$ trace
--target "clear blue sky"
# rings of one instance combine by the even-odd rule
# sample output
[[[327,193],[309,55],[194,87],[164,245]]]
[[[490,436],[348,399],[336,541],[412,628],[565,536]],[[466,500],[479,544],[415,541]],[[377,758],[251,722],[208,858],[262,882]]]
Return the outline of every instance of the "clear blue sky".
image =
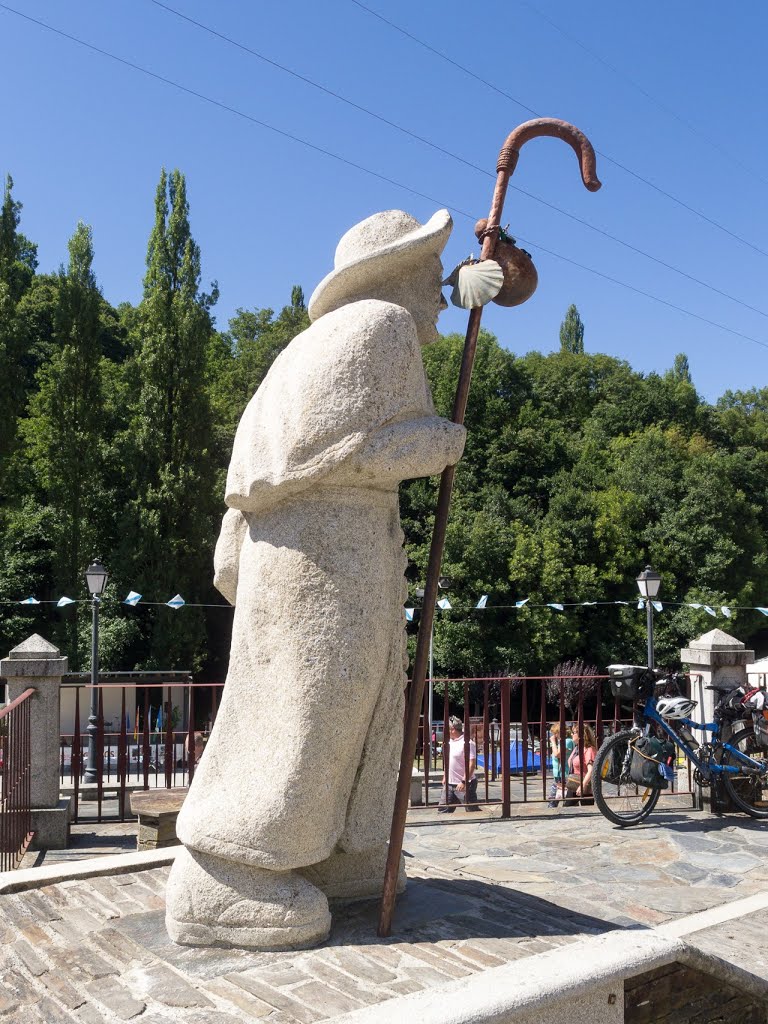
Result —
[[[0,173],[11,172],[24,207],[22,228],[39,246],[41,270],[54,270],[66,255],[66,242],[80,218],[93,226],[97,275],[107,299],[139,299],[156,182],[162,166],[180,168],[187,176],[193,232],[202,249],[204,280],[218,279],[222,294],[216,313],[221,327],[237,307],[283,306],[296,282],[309,294],[332,265],[335,243],[346,228],[375,211],[399,206],[424,220],[441,204],[475,217],[487,215],[492,179],[321,93],[145,0],[8,1],[9,6],[436,199],[420,198],[77,45],[0,8],[0,69],[4,99]],[[697,0],[631,5],[599,0],[588,5],[538,0],[474,4],[365,0],[370,7],[539,113],[575,122],[601,151],[768,253],[765,40],[768,36],[768,7]],[[626,359],[639,371],[665,371],[678,351],[687,353],[697,389],[712,401],[726,390],[768,385],[768,318],[701,287],[511,189],[504,218],[534,256],[541,280],[536,296],[517,310],[489,306],[483,322],[515,353],[558,348],[558,327],[569,303],[576,302],[586,325],[585,347]],[[493,173],[500,144],[511,129],[532,114],[439,58],[348,0],[261,2],[167,0],[171,6]],[[513,183],[767,313],[767,257],[681,208],[604,159],[597,162],[604,189],[591,195],[581,185],[573,152],[557,141],[537,140],[525,147]],[[689,317],[542,252],[541,246],[760,340],[764,348]],[[473,251],[472,221],[455,213],[455,229],[444,259],[447,269]],[[467,314],[451,309],[440,322],[442,330],[463,330]],[[665,112],[625,77],[668,106]]]

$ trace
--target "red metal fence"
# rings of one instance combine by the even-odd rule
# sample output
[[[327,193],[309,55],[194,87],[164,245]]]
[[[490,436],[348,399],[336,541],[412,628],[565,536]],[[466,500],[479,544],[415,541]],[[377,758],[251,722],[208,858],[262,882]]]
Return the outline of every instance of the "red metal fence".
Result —
[[[501,806],[501,817],[510,817],[512,804],[544,804],[553,800],[551,725],[560,728],[555,755],[563,768],[560,783],[568,776],[566,738],[570,735],[578,749],[586,748],[589,729],[594,733],[597,748],[606,736],[632,725],[631,710],[604,693],[606,676],[582,677],[578,680],[517,676],[513,677],[433,679],[433,702],[432,729],[429,725],[429,691],[426,687],[416,766],[423,775],[423,804],[411,809],[431,809],[450,800],[449,781],[442,769],[447,760],[450,719],[454,715],[462,720],[465,779],[470,766],[470,741],[475,745],[478,786],[477,801],[467,800],[467,806]],[[668,794],[692,794],[692,778],[689,764],[679,765]],[[583,783],[585,771],[584,760],[577,757],[579,783]],[[572,802],[592,803],[589,793]]]
[[[28,688],[20,696],[0,710],[0,870],[5,871],[14,869],[19,865],[32,839],[31,816],[31,698],[35,692],[35,688]]]
[[[124,820],[130,815],[129,792],[139,789],[184,787],[189,785],[216,715],[223,684],[201,685],[184,683],[166,685],[149,684],[138,687],[142,693],[139,705],[132,706],[135,687],[121,684],[100,684],[94,688],[86,684],[65,685],[62,690],[74,690],[73,732],[60,735],[60,770],[62,787],[71,786],[74,802],[74,821],[93,820]],[[99,694],[94,734],[81,727],[81,717],[89,703],[94,690]],[[105,721],[105,695],[117,696],[119,710],[117,727],[107,728]],[[94,748],[93,780],[89,779],[89,747],[92,741]],[[87,799],[90,811],[95,806],[95,815],[83,813],[82,803]],[[203,708],[198,707],[202,694],[210,697]]]
[[[427,690],[416,765],[423,778],[423,809],[435,809],[446,797],[442,766],[447,753],[450,716],[457,715],[463,722],[465,772],[469,765],[471,740],[476,746],[478,793],[475,806],[501,806],[502,817],[510,817],[513,804],[544,804],[550,800],[553,780],[550,725],[560,725],[559,762],[567,766],[566,739],[569,732],[582,750],[590,728],[595,733],[597,747],[607,735],[631,724],[630,710],[604,694],[606,676],[554,680],[550,677],[517,677],[434,680],[433,728],[429,728]],[[194,776],[196,754],[215,719],[223,685],[176,684],[140,686],[141,704],[130,708],[128,698],[134,689],[122,684],[99,684],[95,735],[95,781],[86,783],[89,736],[81,726],[81,713],[93,690],[86,683],[64,688],[74,689],[74,731],[61,736],[61,782],[74,794],[75,820],[123,820],[130,816],[129,793],[135,789],[186,787]],[[686,795],[692,792],[689,767],[679,766],[669,792]],[[106,698],[117,709],[117,728],[105,726],[104,703]],[[162,707],[162,721],[158,728],[157,715]],[[204,707],[199,699],[203,693],[208,697]]]

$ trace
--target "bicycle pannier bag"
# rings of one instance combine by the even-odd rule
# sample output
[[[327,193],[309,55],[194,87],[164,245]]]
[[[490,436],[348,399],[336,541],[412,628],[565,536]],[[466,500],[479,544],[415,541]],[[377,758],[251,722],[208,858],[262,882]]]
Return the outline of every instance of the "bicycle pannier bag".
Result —
[[[611,691],[613,696],[622,699],[637,701],[646,699],[653,695],[655,678],[653,672],[646,667],[630,665],[616,664],[608,666],[608,672]]]
[[[633,743],[633,752],[630,767],[630,777],[637,785],[651,788],[666,789],[668,785],[668,781],[662,773],[662,767],[666,767],[668,763],[674,756],[674,745],[670,742],[660,740],[654,737],[641,737]]]
[[[603,770],[603,777],[606,782],[616,783],[620,780],[624,764],[625,751],[623,747],[616,745],[611,750],[610,759],[604,763]]]
[[[768,719],[765,718],[765,712],[753,712],[752,716],[753,720],[755,741],[758,746],[762,748],[768,748]]]

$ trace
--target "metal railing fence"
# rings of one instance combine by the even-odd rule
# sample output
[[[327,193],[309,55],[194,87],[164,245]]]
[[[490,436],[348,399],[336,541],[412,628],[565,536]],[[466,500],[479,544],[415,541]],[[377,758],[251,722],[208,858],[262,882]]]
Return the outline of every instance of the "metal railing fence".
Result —
[[[584,676],[577,681],[549,676],[433,679],[433,728],[429,729],[429,690],[426,686],[416,766],[422,775],[423,803],[412,810],[432,810],[448,801],[448,776],[442,770],[448,759],[449,721],[452,716],[462,718],[465,778],[469,773],[471,741],[475,745],[479,795],[476,801],[467,801],[467,806],[501,806],[501,817],[510,818],[514,804],[548,803],[552,798],[553,773],[550,726],[555,723],[559,728],[559,748],[557,754],[561,768],[561,783],[567,776],[566,737],[570,732],[579,748],[585,749],[585,728],[593,730],[598,748],[606,736],[632,725],[632,710],[605,692],[608,676]],[[677,764],[673,782],[666,795],[693,795],[693,780],[690,764]],[[583,759],[577,757],[579,780],[583,782],[585,771]],[[592,802],[589,793],[576,799],[582,803]],[[461,691],[457,700],[455,687]]]
[[[32,775],[31,752],[31,699],[36,690],[31,686],[10,703],[0,710],[0,870],[5,871],[18,867],[33,837],[31,815],[31,783]]]
[[[122,684],[98,684],[95,688],[85,684],[65,685],[62,689],[74,689],[74,723],[72,732],[60,734],[60,779],[63,787],[71,786],[74,799],[74,821],[126,820],[130,813],[128,794],[133,789],[188,787],[194,776],[195,766],[216,716],[223,684],[209,684],[211,704],[204,726],[196,726],[196,701],[204,687],[191,683],[149,684],[141,686],[143,698],[133,709],[126,704],[126,691],[135,687]],[[89,699],[94,688],[98,694],[98,710],[92,733],[81,727],[82,693]],[[104,701],[105,693],[119,692],[120,712],[116,729],[112,719],[109,730],[105,723]],[[89,746],[92,736],[95,749],[94,768],[95,781],[87,783]],[[83,814],[81,805],[86,795],[90,804],[95,804],[96,814]]]

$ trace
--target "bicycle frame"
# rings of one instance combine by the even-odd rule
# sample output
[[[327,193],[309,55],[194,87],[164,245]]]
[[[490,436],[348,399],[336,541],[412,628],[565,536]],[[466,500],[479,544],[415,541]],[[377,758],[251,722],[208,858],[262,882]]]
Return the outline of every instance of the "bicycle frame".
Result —
[[[735,766],[718,764],[712,761],[711,756],[704,760],[697,756],[693,749],[677,734],[669,723],[656,711],[656,697],[649,697],[643,708],[644,723],[650,721],[660,726],[672,741],[698,769],[704,778],[708,779],[714,775],[721,775],[726,773],[739,774],[739,768]],[[731,745],[723,742],[722,747],[733,755],[745,766],[761,774],[765,773],[765,765],[751,758]],[[702,723],[686,718],[674,720],[682,725],[712,734],[713,739],[717,740],[721,732],[720,723]]]

